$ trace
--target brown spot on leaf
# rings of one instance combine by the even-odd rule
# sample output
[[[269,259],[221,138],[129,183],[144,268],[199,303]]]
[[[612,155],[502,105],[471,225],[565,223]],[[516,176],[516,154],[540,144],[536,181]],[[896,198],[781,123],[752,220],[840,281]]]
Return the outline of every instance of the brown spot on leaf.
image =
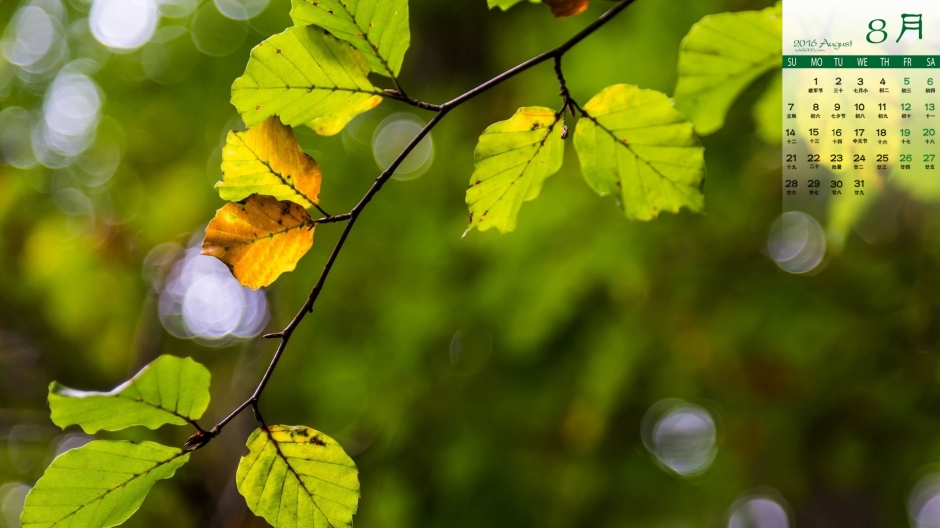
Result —
[[[309,443],[314,444],[320,446],[325,446],[326,444],[317,436],[312,436],[314,437],[310,438]]]
[[[256,112],[257,111],[260,110],[261,106],[259,105],[255,107]]]
[[[216,217],[208,224],[202,248],[204,253],[215,257],[226,264],[241,284],[255,289],[269,285],[282,273],[293,270],[300,257],[309,250],[313,242],[313,235],[310,231],[298,229],[311,221],[309,215],[301,205],[286,201],[280,202],[275,197],[252,194],[241,203],[229,203],[217,212]]]
[[[542,2],[550,6],[553,14],[558,18],[571,16],[579,14],[585,10],[589,5],[590,0],[542,0]]]

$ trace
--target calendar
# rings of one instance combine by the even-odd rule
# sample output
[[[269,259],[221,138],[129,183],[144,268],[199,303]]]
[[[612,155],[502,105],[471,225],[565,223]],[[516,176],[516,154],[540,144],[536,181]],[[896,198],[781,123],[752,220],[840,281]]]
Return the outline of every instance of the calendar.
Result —
[[[831,217],[833,208],[851,208],[877,193],[892,178],[918,186],[940,186],[940,137],[940,94],[940,0],[783,0],[783,182],[783,211],[803,211],[819,218]]]

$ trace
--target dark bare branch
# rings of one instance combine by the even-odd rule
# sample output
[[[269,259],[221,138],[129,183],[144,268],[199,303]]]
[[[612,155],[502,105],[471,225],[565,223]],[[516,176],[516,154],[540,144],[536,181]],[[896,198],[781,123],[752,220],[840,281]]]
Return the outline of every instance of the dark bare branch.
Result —
[[[396,89],[385,90],[385,96],[419,108],[436,112],[432,119],[422,128],[391,164],[380,174],[357,204],[346,214],[332,216],[320,209],[325,218],[312,221],[317,224],[347,222],[305,303],[290,322],[282,331],[264,335],[269,339],[280,339],[280,343],[265,372],[251,396],[209,431],[199,432],[187,442],[187,450],[199,449],[220,433],[224,426],[250,406],[258,423],[266,427],[258,406],[260,398],[285,350],[292,334],[307,314],[312,312],[317,299],[349,235],[359,216],[368,204],[390,178],[408,155],[450,111],[505,81],[549,60],[554,60],[556,76],[560,85],[564,105],[561,111],[581,109],[570,97],[562,70],[562,57],[577,44],[603,26],[636,0],[620,0],[617,4],[574,36],[559,46],[530,59],[451,100],[443,104],[433,104],[408,97],[396,82]]]

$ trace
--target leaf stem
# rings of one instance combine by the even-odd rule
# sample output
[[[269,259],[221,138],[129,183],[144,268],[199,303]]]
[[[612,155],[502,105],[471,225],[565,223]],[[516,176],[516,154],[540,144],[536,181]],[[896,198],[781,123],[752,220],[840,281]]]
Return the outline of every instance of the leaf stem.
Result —
[[[571,96],[565,78],[562,65],[562,55],[557,55],[554,59],[554,68],[556,76],[560,89],[559,95],[563,100],[563,107],[560,113],[563,113],[567,110],[573,117],[575,114],[575,108],[577,104]]]
[[[347,214],[331,216],[321,210],[325,217],[314,221],[315,224],[347,221],[314,286],[300,310],[282,331],[264,335],[270,339],[281,339],[279,344],[265,372],[251,396],[205,434],[205,440],[192,448],[199,449],[220,433],[227,424],[247,408],[251,408],[256,420],[262,427],[266,427],[258,406],[261,396],[272,376],[286,348],[292,334],[307,314],[311,313],[329,274],[360,214],[413,150],[450,111],[507,80],[520,74],[539,64],[553,59],[555,63],[555,72],[561,86],[565,107],[581,108],[570,98],[561,68],[561,57],[584,39],[599,29],[636,0],[620,0],[617,4],[560,46],[536,56],[460,95],[443,104],[437,105],[410,98],[399,89],[383,91],[387,97],[436,113],[386,169],[376,179],[357,204]]]
[[[349,220],[351,217],[351,213],[347,213],[339,215],[328,215],[322,218],[316,219],[311,222],[315,225],[318,224],[322,224],[335,223]]]

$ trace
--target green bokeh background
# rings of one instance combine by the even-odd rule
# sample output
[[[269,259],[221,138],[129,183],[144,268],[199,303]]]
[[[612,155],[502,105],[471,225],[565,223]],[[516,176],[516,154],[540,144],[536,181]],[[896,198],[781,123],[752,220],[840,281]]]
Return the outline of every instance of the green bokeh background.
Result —
[[[708,169],[705,215],[665,215],[650,224],[626,221],[611,199],[599,199],[583,182],[570,140],[563,170],[548,181],[539,199],[524,206],[515,233],[468,233],[464,200],[476,138],[488,124],[510,117],[518,106],[559,106],[552,66],[545,63],[452,112],[433,132],[436,154],[432,167],[416,181],[391,181],[368,207],[340,257],[314,312],[298,329],[260,404],[268,423],[307,424],[339,440],[359,464],[362,493],[356,527],[583,526],[669,528],[724,526],[733,501],[757,488],[770,488],[789,504],[794,527],[908,527],[907,500],[916,481],[940,462],[940,391],[937,383],[940,304],[940,209],[890,189],[815,274],[799,276],[782,271],[763,253],[769,227],[780,213],[780,149],[757,138],[750,110],[769,80],[763,78],[736,103],[723,130],[704,139]],[[137,53],[112,55],[94,78],[105,97],[99,134],[121,145],[121,166],[102,192],[95,230],[77,230],[75,220],[58,209],[50,191],[71,177],[61,170],[0,168],[0,483],[35,483],[61,435],[50,423],[44,393],[52,379],[81,389],[110,389],[161,353],[193,357],[211,368],[213,402],[202,423],[215,423],[250,393],[276,346],[259,338],[220,349],[169,336],[158,321],[157,295],[142,273],[144,258],[160,243],[186,244],[223,203],[213,189],[224,132],[238,123],[228,87],[243,70],[251,47],[289,24],[287,0],[273,0],[236,51],[222,58],[181,52],[169,86],[146,78]],[[524,4],[508,12],[488,11],[484,0],[412,0],[412,43],[401,78],[413,96],[439,103],[565,40],[612,4],[596,0],[585,15],[556,21],[544,7]],[[772,2],[737,0],[640,0],[564,58],[572,95],[582,103],[608,84],[631,83],[672,94],[679,43],[694,22],[710,12],[764,8]],[[127,527],[264,527],[234,490],[234,471],[254,422],[246,412],[169,481],[159,483]],[[642,444],[641,420],[649,408],[665,398],[680,398],[709,409],[719,426],[718,456],[704,474],[685,479],[664,470]],[[300,143],[324,168],[322,206],[333,213],[350,209],[379,173],[369,148],[347,133],[325,139],[298,129]],[[302,304],[342,227],[320,226],[312,253],[267,291],[272,313],[268,331],[279,330]],[[167,428],[101,435],[182,444],[191,430]],[[14,85],[0,105],[41,109],[42,97]],[[422,112],[389,100],[360,124],[366,131],[391,112]],[[5,26],[20,5],[3,1],[0,16]],[[77,0],[68,9],[71,20],[84,16]],[[453,362],[451,351],[460,332],[461,355]]]

